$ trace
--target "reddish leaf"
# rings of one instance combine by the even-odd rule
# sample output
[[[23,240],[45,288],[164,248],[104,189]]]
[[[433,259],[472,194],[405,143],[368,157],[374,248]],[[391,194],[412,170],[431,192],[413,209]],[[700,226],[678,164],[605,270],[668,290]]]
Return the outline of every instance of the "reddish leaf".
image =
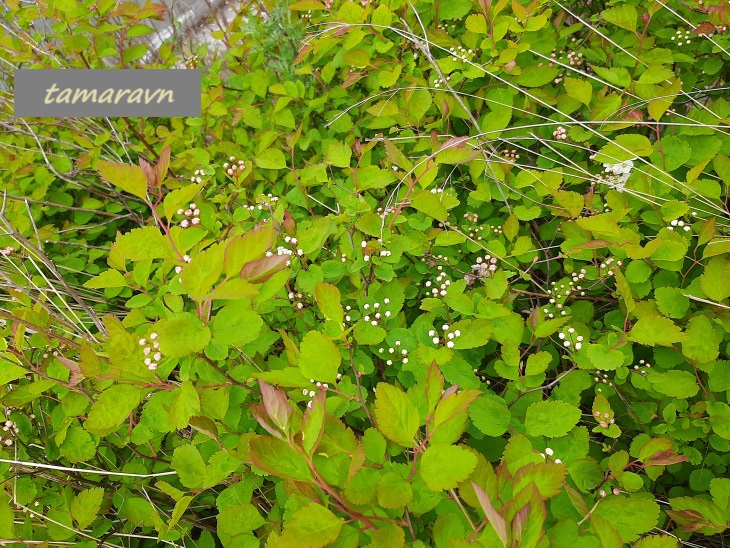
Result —
[[[269,279],[273,274],[286,268],[287,263],[290,259],[290,255],[274,255],[249,262],[243,266],[240,273],[240,277],[254,283],[262,283]]]
[[[283,390],[275,388],[263,381],[259,379],[259,383],[266,412],[275,425],[283,431],[287,432],[289,421],[293,412],[293,409],[286,396]]]

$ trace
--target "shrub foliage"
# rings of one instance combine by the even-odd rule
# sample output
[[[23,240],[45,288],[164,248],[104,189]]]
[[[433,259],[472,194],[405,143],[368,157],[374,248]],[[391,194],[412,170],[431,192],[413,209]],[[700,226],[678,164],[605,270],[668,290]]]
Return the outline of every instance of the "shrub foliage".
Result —
[[[562,546],[670,548],[682,541],[719,546],[730,519],[730,367],[729,102],[723,97],[729,68],[726,1],[618,0],[605,3],[481,0],[351,2],[300,0],[289,6],[267,6],[268,18],[252,21],[246,6],[230,27],[214,33],[227,46],[218,54],[201,45],[194,58],[171,43],[163,45],[146,67],[198,66],[203,71],[203,116],[185,119],[14,119],[10,100],[4,106],[0,278],[6,296],[0,314],[0,397],[6,416],[1,452],[0,539],[25,545],[249,547]],[[14,68],[140,68],[149,51],[140,41],[165,8],[106,1],[6,2],[0,64],[10,85]]]

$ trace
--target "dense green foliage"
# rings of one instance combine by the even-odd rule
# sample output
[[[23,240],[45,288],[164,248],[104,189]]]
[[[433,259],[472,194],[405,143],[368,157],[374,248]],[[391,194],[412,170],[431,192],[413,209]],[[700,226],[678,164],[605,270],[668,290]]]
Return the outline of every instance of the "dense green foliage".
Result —
[[[730,517],[730,242],[728,238],[730,166],[727,3],[721,0],[621,0],[599,3],[442,0],[359,2],[300,0],[287,8],[272,6],[267,20],[246,20],[246,9],[220,37],[228,46],[218,55],[201,46],[193,60],[173,45],[163,45],[150,68],[196,65],[203,73],[203,116],[189,119],[15,120],[6,101],[0,126],[0,181],[3,187],[0,282],[5,300],[0,311],[0,400],[7,414],[0,454],[0,539],[35,545],[249,547],[553,546],[671,548],[688,539],[695,546],[721,545]],[[139,67],[148,47],[138,42],[163,10],[106,0],[27,2],[4,0],[9,33],[0,38],[0,65],[11,85],[13,68]],[[48,25],[43,35],[28,25],[41,18]]]

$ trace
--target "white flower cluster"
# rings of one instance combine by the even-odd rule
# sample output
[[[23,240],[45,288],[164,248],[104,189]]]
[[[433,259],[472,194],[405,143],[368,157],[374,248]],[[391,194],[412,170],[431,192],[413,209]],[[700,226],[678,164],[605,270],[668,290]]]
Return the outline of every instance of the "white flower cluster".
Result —
[[[372,306],[368,303],[363,304],[364,313],[363,318],[364,322],[368,322],[373,326],[378,326],[381,321],[391,317],[392,313],[390,310],[385,310],[385,306],[381,309],[381,302],[374,302]],[[383,298],[383,305],[387,305],[391,303],[389,298]],[[351,316],[348,314],[345,318],[346,321],[351,321]],[[351,311],[351,307],[347,305],[346,310],[347,312]]]
[[[264,207],[273,208],[274,205],[280,198],[270,193],[269,194],[260,196],[262,203],[251,205],[250,206],[244,205],[242,207],[252,212],[257,209],[263,211]]]
[[[490,228],[494,234],[503,234],[503,228],[497,225],[490,225]]]
[[[561,126],[559,126],[553,133],[553,137],[558,140],[566,140],[567,138],[567,132],[565,128]]]
[[[683,220],[679,220],[675,219],[670,222],[670,226],[666,228],[670,230],[674,230],[675,227],[679,229],[681,229],[680,228],[686,232],[687,232],[691,231],[691,227],[688,223],[687,225]]]
[[[205,174],[203,170],[196,170],[191,178],[191,181],[197,183],[201,183],[202,181],[202,177],[200,177],[205,175]]]
[[[405,349],[400,349],[401,343],[400,339],[394,342],[395,348],[393,347],[387,348],[387,354],[391,356],[386,361],[386,365],[391,366],[393,363],[392,357],[401,357],[401,363],[406,364],[409,362],[408,357],[408,351]],[[382,354],[386,353],[386,348],[379,348],[378,353]],[[398,350],[401,352],[398,354]]]
[[[454,341],[461,336],[461,332],[457,329],[452,332],[449,332],[450,326],[447,324],[443,324],[442,327],[443,332],[443,336],[440,338],[435,330],[430,330],[428,334],[434,344],[440,344],[443,340],[448,348],[454,348]]]
[[[429,191],[433,194],[439,194],[443,193],[444,189],[442,188],[434,188]]]
[[[8,246],[0,250],[0,255],[7,256],[11,255],[15,250],[15,248],[11,246]]]
[[[622,192],[633,168],[634,164],[632,160],[628,160],[615,164],[603,164],[606,177],[601,181],[610,186],[619,192]]]
[[[545,452],[540,454],[542,458],[547,460],[548,457],[553,457],[554,455],[554,451],[551,447],[546,447]],[[562,463],[561,459],[557,458],[556,458],[552,461],[556,464],[560,464]]]
[[[610,276],[615,276],[614,269],[611,265],[615,262],[617,267],[621,267],[624,263],[621,261],[615,261],[615,258],[609,257],[604,262],[600,264],[600,270],[605,270],[605,276],[612,277]]]
[[[562,331],[558,333],[559,339],[563,341],[563,346],[567,348],[574,346],[576,351],[582,349],[582,342],[584,339],[584,337],[580,335],[575,336],[575,329],[571,327],[567,329],[567,333]]]
[[[303,395],[308,397],[307,407],[312,407],[312,400],[316,395],[316,391],[311,389],[304,388],[302,391]],[[310,378],[310,383],[314,386],[319,389],[329,389],[329,385],[327,383],[323,383]],[[336,377],[338,381],[342,379],[342,374],[338,373]]]
[[[566,312],[564,309],[564,304],[557,301],[572,294],[575,291],[579,290],[581,287],[579,286],[575,288],[573,286],[574,282],[568,282],[568,285],[561,281],[560,285],[556,285],[556,282],[551,282],[552,287],[547,290],[547,293],[552,296],[549,300],[549,305],[553,305],[560,313],[561,316],[565,316]],[[551,320],[554,316],[554,313],[547,307],[542,310]],[[585,275],[585,271],[580,273]]]
[[[488,254],[483,258],[478,256],[475,264],[471,265],[471,270],[475,273],[477,277],[489,277],[493,272],[497,270],[498,266],[497,265],[498,259]]]
[[[582,285],[577,285],[580,281],[584,279],[587,272],[584,268],[577,272],[573,272],[571,275],[572,280],[568,283],[571,288],[576,291],[579,291],[581,296],[585,296],[585,291],[582,291]]]
[[[6,446],[12,446],[14,442],[10,436],[16,436],[19,430],[17,424],[9,420],[7,420],[4,424],[3,428],[4,436],[0,436],[0,442]]]
[[[181,228],[186,228],[200,224],[200,211],[195,203],[190,203],[187,209],[178,209],[177,214],[186,217],[180,223]]]
[[[158,362],[162,359],[162,355],[159,349],[159,343],[156,339],[158,338],[158,334],[154,332],[149,335],[150,342],[144,338],[140,339],[139,345],[143,347],[143,353],[145,356],[144,364],[152,371],[156,370],[160,366]]]
[[[298,243],[298,242],[297,238],[293,237],[287,235],[284,239],[286,243],[290,244],[295,249]],[[296,250],[296,255],[300,257],[304,255],[304,253],[302,249],[298,248]]]
[[[677,30],[675,35],[671,36],[671,41],[677,41],[677,46],[681,46],[685,44],[685,42],[688,46],[691,42],[690,37],[691,39],[691,34],[689,30]]]
[[[242,160],[238,160],[232,155],[229,159],[230,164],[227,162],[223,164],[224,169],[226,170],[226,174],[231,177],[236,178],[240,177],[241,173],[245,170],[245,162]]]

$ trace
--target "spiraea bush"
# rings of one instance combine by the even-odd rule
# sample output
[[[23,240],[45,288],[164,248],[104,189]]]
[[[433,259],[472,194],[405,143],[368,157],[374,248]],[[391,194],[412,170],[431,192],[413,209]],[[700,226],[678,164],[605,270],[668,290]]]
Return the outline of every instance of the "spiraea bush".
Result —
[[[0,151],[2,183],[0,397],[5,413],[0,455],[0,538],[7,546],[390,547],[634,547],[722,546],[730,517],[730,341],[729,136],[727,3],[722,0],[619,0],[601,3],[482,0],[297,1],[290,6],[260,6],[255,22],[245,5],[231,26],[215,33],[227,46],[218,54],[201,45],[193,60],[173,44],[163,45],[148,69],[194,64],[203,71],[203,116],[185,119],[15,119],[5,92]],[[140,67],[147,46],[130,42],[148,32],[147,18],[164,16],[163,8],[114,2],[6,2],[0,64],[10,86],[14,68]]]

